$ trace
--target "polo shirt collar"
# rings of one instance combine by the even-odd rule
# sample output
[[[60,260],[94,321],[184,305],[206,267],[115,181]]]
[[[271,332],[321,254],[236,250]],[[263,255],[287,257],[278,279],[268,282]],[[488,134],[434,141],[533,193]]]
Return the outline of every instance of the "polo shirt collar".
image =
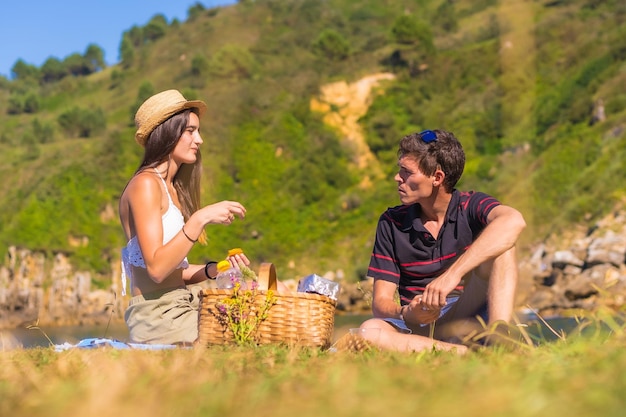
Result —
[[[447,211],[446,216],[448,218],[448,222],[455,223],[457,222],[458,214],[459,210],[458,209],[460,201],[460,194],[458,190],[454,189],[453,190],[451,198]]]
[[[402,231],[408,231],[412,228],[418,231],[424,231],[425,229],[420,217],[421,205],[418,203],[408,206],[406,215],[402,223],[401,228]],[[451,199],[447,209],[445,223],[456,223],[458,216],[458,206],[460,199],[460,194],[458,190],[454,189],[452,193]]]

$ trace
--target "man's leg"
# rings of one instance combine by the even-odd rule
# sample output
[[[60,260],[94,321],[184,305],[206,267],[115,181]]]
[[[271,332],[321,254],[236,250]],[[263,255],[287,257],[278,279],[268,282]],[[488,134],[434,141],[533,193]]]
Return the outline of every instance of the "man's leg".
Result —
[[[463,293],[448,312],[441,317],[436,323],[435,332],[435,337],[445,340],[464,340],[469,336],[484,332],[485,328],[477,318],[478,315],[489,325],[493,323],[509,323],[512,317],[518,274],[514,247],[493,260],[482,264],[465,278],[465,288]]]
[[[483,265],[491,267],[486,270],[479,266],[478,274],[482,277],[488,277],[488,281],[487,299],[489,324],[500,321],[510,322],[512,318],[518,279],[518,269],[515,250],[515,246],[494,259],[489,265]]]
[[[400,332],[391,324],[381,319],[374,318],[366,321],[359,327],[364,328],[381,328],[380,338],[376,344],[381,349],[403,352],[414,352],[433,349],[437,350],[454,351],[459,354],[463,354],[467,352],[467,347],[457,344],[444,342],[424,336]]]

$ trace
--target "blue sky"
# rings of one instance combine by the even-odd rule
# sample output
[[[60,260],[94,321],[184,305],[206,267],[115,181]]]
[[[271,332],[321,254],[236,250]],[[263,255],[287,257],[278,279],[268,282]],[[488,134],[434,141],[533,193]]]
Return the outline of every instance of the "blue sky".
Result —
[[[233,4],[236,0],[105,0],[98,2],[71,0],[8,0],[3,2],[1,9],[4,16],[0,25],[0,74],[9,78],[11,69],[18,59],[39,67],[51,56],[61,60],[74,53],[84,54],[89,44],[94,43],[104,50],[106,63],[110,65],[119,62],[119,50],[122,34],[134,25],[143,26],[156,14],[163,14],[170,23],[173,18],[186,21],[188,8],[197,3],[201,3],[205,8]]]

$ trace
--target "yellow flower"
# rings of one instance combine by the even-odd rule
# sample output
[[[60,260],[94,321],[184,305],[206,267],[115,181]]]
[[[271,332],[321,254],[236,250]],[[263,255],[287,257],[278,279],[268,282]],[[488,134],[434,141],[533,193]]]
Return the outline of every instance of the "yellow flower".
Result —
[[[233,334],[235,342],[239,345],[251,344],[255,342],[257,329],[260,323],[267,319],[269,310],[276,302],[276,298],[273,291],[268,290],[263,302],[260,306],[255,303],[258,293],[256,285],[250,290],[240,291],[240,284],[236,283],[230,295],[217,305],[218,311],[225,316],[227,325]]]

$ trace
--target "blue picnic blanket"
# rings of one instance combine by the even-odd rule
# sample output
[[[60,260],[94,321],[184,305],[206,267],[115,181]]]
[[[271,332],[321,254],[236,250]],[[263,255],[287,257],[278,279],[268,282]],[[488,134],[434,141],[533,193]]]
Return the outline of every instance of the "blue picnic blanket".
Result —
[[[126,343],[115,339],[101,338],[88,338],[82,340],[76,344],[65,343],[57,345],[54,345],[55,351],[59,352],[75,348],[86,349],[104,348],[123,349],[157,350],[172,349],[177,348],[177,345],[165,344],[150,344]]]

